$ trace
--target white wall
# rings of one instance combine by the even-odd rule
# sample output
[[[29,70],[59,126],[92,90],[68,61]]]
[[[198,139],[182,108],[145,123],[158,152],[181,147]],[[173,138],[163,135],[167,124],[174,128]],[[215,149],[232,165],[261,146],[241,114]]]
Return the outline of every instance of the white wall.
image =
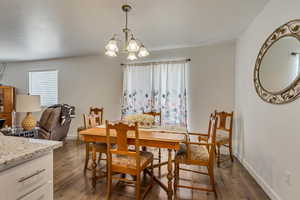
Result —
[[[253,22],[239,39],[237,44],[236,67],[236,105],[235,109],[237,113],[236,129],[236,153],[244,164],[273,199],[292,200],[298,200],[300,193],[299,189],[300,185],[300,173],[299,168],[300,162],[298,156],[300,140],[299,121],[300,98],[294,102],[283,105],[274,105],[263,102],[256,93],[253,82],[253,72],[256,59],[261,46],[265,40],[276,28],[293,19],[300,18],[300,0],[271,0],[266,6],[262,12]],[[287,184],[285,180],[287,173],[291,173],[291,185]]]
[[[32,70],[49,69],[58,69],[59,83],[58,81],[59,95],[59,103],[67,103],[76,107],[76,111],[77,117],[72,122],[70,132],[71,135],[76,135],[76,128],[82,124],[82,113],[88,112],[90,106],[101,106],[105,107],[105,119],[119,119],[120,113],[120,107],[122,88],[122,72],[119,60],[98,56],[92,56],[88,57],[84,57],[61,59],[44,61],[17,63],[9,63],[2,82],[17,87],[17,93],[26,93],[28,85],[28,71]],[[40,113],[36,113],[36,119],[39,119]],[[22,119],[22,116],[18,116],[19,120]]]
[[[122,69],[120,62],[117,58],[109,58],[98,56],[93,56],[89,57],[85,57],[62,59],[45,61],[18,63],[9,63],[3,82],[18,87],[18,91],[26,92],[27,84],[27,72],[31,70],[42,69],[59,69],[59,103],[67,103],[76,106],[77,117],[72,123],[70,134],[75,135],[76,128],[82,123],[81,114],[87,112],[90,105],[99,106],[104,106],[105,110],[104,118],[109,119],[119,119],[120,115],[120,102],[122,90]],[[235,56],[235,42],[230,41],[222,43],[199,47],[159,51],[151,52],[151,56],[147,60],[163,60],[183,58],[192,58],[191,66],[190,85],[191,90],[190,99],[191,104],[190,115],[191,120],[190,125],[191,129],[195,129],[204,131],[207,130],[208,118],[209,113],[216,109],[232,110],[234,106],[234,78]]]

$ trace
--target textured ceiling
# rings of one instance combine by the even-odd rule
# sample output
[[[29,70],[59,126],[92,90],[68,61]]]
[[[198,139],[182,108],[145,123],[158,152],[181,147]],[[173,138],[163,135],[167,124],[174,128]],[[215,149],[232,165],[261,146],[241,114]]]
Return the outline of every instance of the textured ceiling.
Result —
[[[120,8],[124,1],[118,0],[1,0],[0,5],[0,61],[34,60],[83,55],[99,54],[103,52],[104,45],[114,32],[122,36],[121,31],[124,24],[124,15]],[[232,39],[236,38],[262,9],[268,0],[133,0],[127,2],[134,7],[129,17],[129,25],[138,39],[142,40],[149,49],[159,49],[195,46],[210,42]]]

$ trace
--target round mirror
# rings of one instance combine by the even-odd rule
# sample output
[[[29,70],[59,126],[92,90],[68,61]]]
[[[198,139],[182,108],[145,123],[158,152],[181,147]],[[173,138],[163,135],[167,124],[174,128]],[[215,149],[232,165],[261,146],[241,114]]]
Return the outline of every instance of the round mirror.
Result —
[[[277,29],[270,35],[261,48],[257,58],[254,73],[254,83],[256,91],[263,100],[269,103],[278,104],[282,104],[290,102],[294,100],[300,96],[300,19],[293,20],[283,25]]]
[[[261,84],[264,89],[272,93],[278,93],[283,91],[289,87],[299,77],[300,69],[300,43],[297,38],[291,37],[284,37],[273,44],[267,52],[262,60],[260,69],[259,74]]]

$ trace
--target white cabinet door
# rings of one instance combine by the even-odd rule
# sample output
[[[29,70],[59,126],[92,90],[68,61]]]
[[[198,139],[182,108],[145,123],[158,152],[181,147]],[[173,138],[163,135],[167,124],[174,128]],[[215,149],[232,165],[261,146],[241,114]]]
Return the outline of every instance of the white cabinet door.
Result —
[[[38,188],[40,188],[44,185],[49,184],[52,186],[48,189],[53,193],[53,154],[52,152],[48,154],[30,161],[24,163],[12,168],[6,170],[0,173],[0,200],[14,200],[19,199],[24,196],[34,191]]]
[[[49,184],[51,183],[46,183],[48,184],[44,185],[31,193],[25,196],[18,199],[19,200],[52,200],[51,187],[53,187]]]

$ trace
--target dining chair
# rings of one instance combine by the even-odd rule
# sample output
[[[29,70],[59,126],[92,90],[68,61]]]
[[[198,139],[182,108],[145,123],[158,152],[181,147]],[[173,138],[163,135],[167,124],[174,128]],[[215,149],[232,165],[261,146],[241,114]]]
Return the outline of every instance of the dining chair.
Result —
[[[232,139],[233,119],[233,112],[229,113],[224,111],[220,112],[215,111],[215,113],[218,119],[218,124],[216,130],[217,130],[216,137],[216,145],[217,163],[218,167],[220,167],[220,163],[228,160],[226,159],[221,160],[221,147],[223,146],[228,148],[229,149],[230,159],[234,163],[234,159],[232,149]],[[206,133],[201,133],[203,134],[199,134],[199,140],[206,141],[208,140],[208,136],[210,136]]]
[[[114,179],[125,182],[134,183],[136,187],[136,199],[139,200],[141,199],[141,174],[146,168],[150,168],[150,174],[151,181],[147,186],[144,193],[144,198],[153,185],[153,154],[149,152],[144,151],[140,151],[140,144],[138,127],[137,123],[133,124],[129,124],[126,122],[119,121],[117,122],[110,122],[106,121],[106,131],[108,159],[107,176],[107,192],[106,199],[109,199],[112,189],[112,180]],[[128,150],[128,138],[134,138],[134,142],[135,150],[133,151]],[[127,179],[126,176],[117,177],[113,176],[113,173],[128,174],[135,177],[133,180]],[[111,146],[112,143],[110,135],[114,133],[116,134],[116,146]]]
[[[177,153],[175,157],[175,168],[174,175],[175,173],[174,188],[174,194],[177,199],[177,192],[176,192],[178,188],[182,188],[200,190],[208,192],[214,192],[217,196],[215,185],[214,171],[215,155],[215,151],[216,131],[218,120],[216,114],[211,114],[209,121],[209,127],[208,134],[209,136],[207,141],[193,142],[192,140],[192,136],[201,136],[201,134],[193,133],[188,133],[188,136],[185,142],[181,146],[180,150]],[[180,177],[180,170],[186,171],[203,175],[206,175],[210,177],[210,182],[211,188],[199,187],[183,185],[179,185]],[[199,171],[189,169],[180,167],[181,164],[187,165],[191,165],[202,166],[207,168],[207,172]]]
[[[104,109],[103,107],[99,108],[95,107],[90,107],[90,114],[94,114],[92,115],[96,116],[96,122],[98,125],[102,125],[103,123],[103,117]]]
[[[159,121],[158,119],[158,123],[155,123],[160,126],[161,126],[162,121],[161,112],[153,112],[155,111],[147,112],[143,111],[143,115],[144,114],[150,115],[154,117],[154,119],[157,119],[158,116]]]
[[[233,163],[234,161],[234,160],[232,148],[232,141],[233,121],[233,117],[234,113],[232,112],[230,113],[222,111],[223,112],[217,112],[216,110],[216,114],[218,118],[219,122],[217,129],[216,140],[217,152],[218,168],[220,165],[220,163],[225,161],[229,159],[225,159],[221,160],[221,154],[220,150],[222,146],[227,148],[229,149],[230,159]]]
[[[107,154],[107,147],[106,143],[96,143],[93,145],[89,144],[91,143],[86,143],[86,153],[84,169],[84,173],[85,175],[88,168],[88,164],[90,159],[90,153],[92,153],[94,147],[98,154],[98,164],[99,164],[101,160],[103,160],[107,161],[107,159],[103,159],[102,158],[102,153]],[[84,124],[84,129],[93,128],[94,128],[98,125],[96,121],[98,121],[97,120],[96,116],[92,114],[90,115],[83,114]],[[105,157],[107,158],[107,156]]]
[[[153,112],[155,111],[147,112],[143,111],[143,115],[144,114],[150,115],[154,117],[154,119],[158,119],[156,118],[160,119],[157,121],[159,122],[155,124],[161,126],[162,121],[161,112]],[[154,158],[154,160],[158,160],[158,174],[160,179],[161,175],[161,148],[158,148],[158,158]],[[143,149],[144,150],[146,150],[145,146]]]
[[[99,126],[103,124],[103,116],[104,110],[103,106],[102,108],[93,107],[91,106],[89,110],[89,114],[94,116],[96,120],[96,125]],[[80,131],[85,130],[85,127],[83,126],[81,126],[77,128],[77,139],[76,143],[79,144],[80,142]]]

